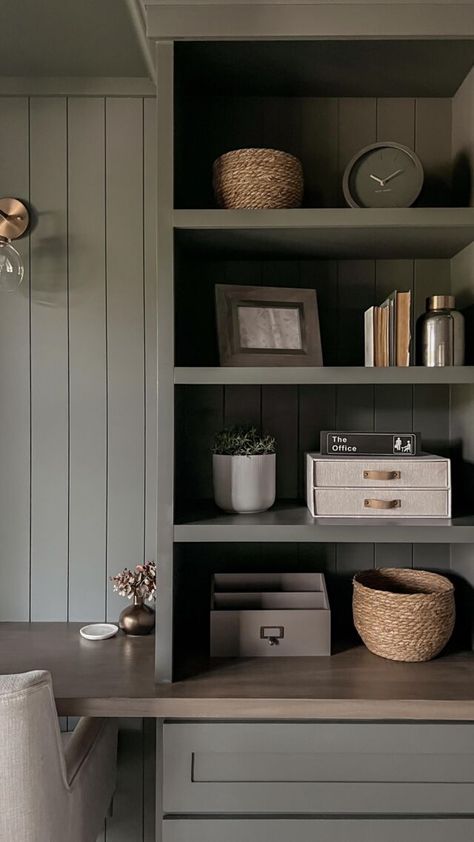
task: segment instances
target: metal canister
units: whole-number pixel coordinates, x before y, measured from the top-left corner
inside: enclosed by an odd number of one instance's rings
[[[438,367],[464,364],[464,316],[455,307],[455,297],[451,295],[434,295],[426,299],[426,312],[418,319],[417,328],[417,364],[432,367]]]

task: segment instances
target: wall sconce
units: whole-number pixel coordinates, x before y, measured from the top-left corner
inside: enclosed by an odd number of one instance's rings
[[[24,272],[23,262],[20,255],[10,241],[20,238],[26,231],[29,224],[29,213],[24,203],[14,198],[0,198],[0,291],[12,292],[16,290],[23,280]]]

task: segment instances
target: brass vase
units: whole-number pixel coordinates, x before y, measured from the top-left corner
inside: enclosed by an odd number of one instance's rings
[[[155,614],[154,610],[145,604],[142,598],[135,595],[133,604],[125,608],[121,613],[119,619],[119,627],[127,634],[133,636],[140,636],[149,634],[153,629],[155,625]]]

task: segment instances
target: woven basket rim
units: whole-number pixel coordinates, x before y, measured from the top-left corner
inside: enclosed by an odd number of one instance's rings
[[[301,160],[291,153],[285,151],[267,147],[245,147],[227,151],[215,159],[214,164],[228,157],[237,155],[241,153],[250,153],[255,155],[255,153],[263,153],[281,156],[294,161],[299,165],[301,165]]]
[[[376,568],[369,570],[361,571],[353,576],[353,586],[362,590],[385,597],[396,598],[408,600],[418,600],[435,596],[441,597],[454,591],[454,585],[448,578],[439,574],[429,571],[419,570],[414,570],[410,568]],[[421,578],[426,578],[439,583],[443,587],[440,589],[431,590],[427,588],[425,591],[412,593],[401,593],[386,589],[384,590],[371,586],[363,581],[361,581],[361,577],[371,578],[384,573],[395,573],[399,574],[408,573],[412,579]]]

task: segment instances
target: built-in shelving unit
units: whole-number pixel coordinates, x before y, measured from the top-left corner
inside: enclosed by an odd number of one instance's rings
[[[454,574],[461,591],[474,581],[474,355],[472,320],[474,309],[474,194],[466,173],[474,169],[474,41],[468,37],[455,40],[346,40],[180,43],[159,45],[160,98],[159,194],[159,498],[161,591],[157,641],[157,676],[160,681],[181,678],[190,643],[185,633],[191,615],[196,631],[192,643],[194,663],[206,663],[210,576],[221,570],[324,570],[328,576],[336,649],[340,633],[351,631],[350,584],[354,571],[375,565],[427,567]],[[425,449],[453,457],[454,519],[312,519],[304,503],[304,452],[318,447],[320,429],[412,430],[421,432]],[[317,292],[324,367],[219,367],[214,298],[215,283],[314,288]],[[364,368],[363,363],[363,312],[395,289],[412,291],[414,321],[424,310],[426,296],[438,292],[453,292],[468,321],[467,366],[453,368]],[[219,511],[212,502],[211,440],[223,425],[248,422],[260,425],[277,437],[277,505],[266,514],[234,517]],[[297,155],[303,163],[306,190],[303,209],[275,211],[217,211],[212,194],[212,161],[222,152],[245,146],[272,146]],[[377,140],[393,140],[415,148],[425,168],[425,187],[416,206],[410,209],[362,210],[345,208],[340,183],[346,164],[356,151]],[[431,666],[456,698],[459,674],[474,669],[469,637],[462,622],[456,645],[466,650]],[[228,675],[260,692],[258,663],[246,662],[205,667],[193,680],[198,687],[207,669],[216,679],[216,692],[225,696]],[[365,651],[355,647],[353,657],[333,659],[354,685],[366,667]],[[277,681],[273,690],[284,696],[284,688]],[[288,671],[298,681],[299,665]],[[384,679],[389,704],[392,685]]]

